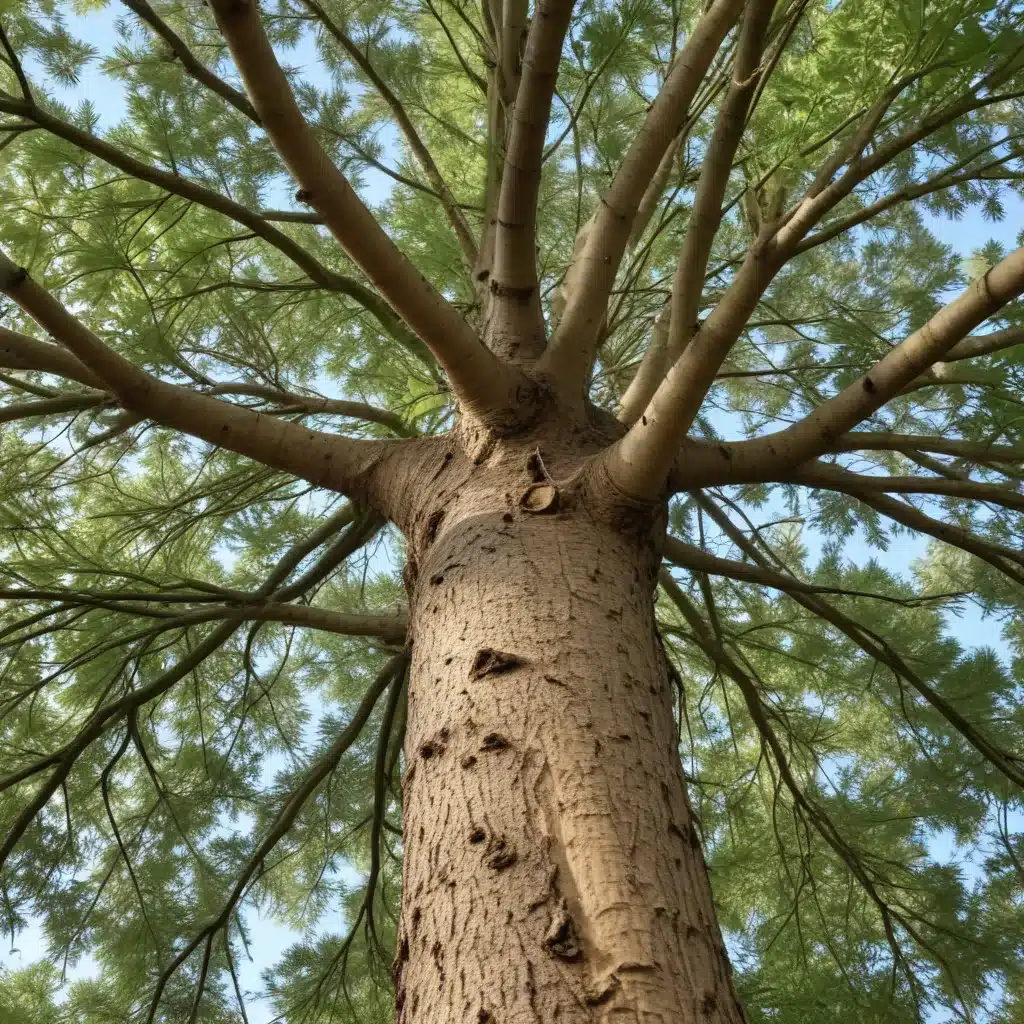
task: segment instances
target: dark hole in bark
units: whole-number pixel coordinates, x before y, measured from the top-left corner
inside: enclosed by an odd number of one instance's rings
[[[429,741],[420,746],[419,754],[423,759],[428,760],[432,758],[439,753],[439,749],[437,745]]]
[[[706,993],[702,1001],[701,1008],[701,1013],[710,1018],[717,1006],[717,1001],[715,995],[712,993]]]
[[[492,1015],[488,1010],[481,1008],[478,1013],[477,1018],[479,1024],[490,1024],[494,1019]]]
[[[477,763],[477,759],[475,755],[470,754],[463,757],[460,763],[463,769],[468,769],[473,767]]]
[[[482,828],[476,828],[471,833],[469,839],[469,843],[476,844],[486,840],[486,831]]]
[[[482,751],[499,751],[508,747],[508,741],[499,733],[488,733],[483,739],[479,749]]]
[[[517,859],[517,853],[514,846],[503,837],[497,837],[488,846],[485,861],[488,867],[497,872],[505,870],[513,865]]]
[[[582,950],[572,921],[563,902],[547,933],[544,943],[546,949],[553,955],[567,961],[574,962],[582,958]]]
[[[499,674],[509,671],[523,664],[523,660],[517,655],[488,648],[480,648],[474,658],[470,671],[471,679],[481,679],[488,675]]]
[[[510,512],[505,512],[502,517],[504,522],[509,523],[514,520],[514,515]]]
[[[425,544],[429,545],[433,543],[436,537],[439,528],[445,517],[446,513],[445,509],[440,509],[433,512],[429,517],[425,534]]]
[[[546,476],[541,458],[538,452],[534,452],[527,458],[527,470],[533,483],[540,483],[546,481]]]

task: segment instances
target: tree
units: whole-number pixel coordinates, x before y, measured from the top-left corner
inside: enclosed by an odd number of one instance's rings
[[[1024,252],[989,243],[964,265],[928,228],[937,216],[1000,218],[1024,179],[1024,13],[1009,1],[760,0],[354,4],[329,0],[90,4],[121,36],[102,56],[57,4],[7,4],[0,33],[2,375],[2,908],[8,932],[39,916],[61,970],[88,952],[102,968],[57,999],[60,970],[39,967],[0,978],[1,999],[31,1020],[246,1021],[245,951],[260,940],[254,906],[307,932],[266,980],[280,1019],[420,1022],[669,1022],[808,1021],[1019,1020],[1024,999],[1020,805],[1024,771],[1021,666],[951,639],[945,617],[974,603],[1019,659],[1022,631],[1020,350]],[[118,117],[59,96],[96,68],[126,97]],[[946,828],[975,853],[973,875],[930,857],[927,836]],[[915,544],[906,573],[863,549]],[[338,935],[317,927],[339,905],[347,921]]]

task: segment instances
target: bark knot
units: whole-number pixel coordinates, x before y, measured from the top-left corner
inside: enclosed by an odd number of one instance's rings
[[[484,736],[479,751],[494,752],[508,748],[508,741],[499,733],[494,732]],[[475,763],[475,757],[472,762]]]
[[[524,660],[517,655],[488,648],[480,648],[475,656],[470,669],[470,677],[478,680],[490,675],[505,673],[523,664]]]
[[[550,482],[534,483],[525,489],[520,496],[518,504],[524,511],[535,514],[555,511],[558,503],[558,491]]]
[[[584,954],[576,933],[575,927],[569,914],[566,902],[563,898],[557,907],[544,940],[544,947],[554,956],[570,962],[575,962],[581,959]]]
[[[485,850],[484,863],[494,871],[501,872],[512,866],[517,861],[517,852],[514,845],[509,842],[504,836],[496,836],[491,839]]]

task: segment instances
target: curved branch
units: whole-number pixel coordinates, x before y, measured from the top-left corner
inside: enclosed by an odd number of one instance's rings
[[[127,361],[99,339],[4,254],[0,252],[0,289],[73,353],[131,411],[219,447],[250,457],[269,467],[295,475],[319,485],[350,494],[367,496],[376,467],[395,447],[417,442],[359,441],[312,430],[165,382]]]
[[[878,410],[964,338],[967,333],[1024,292],[1024,246],[1012,252],[862,375],[858,380],[790,427],[752,440],[719,444],[714,446],[688,445],[685,456],[676,466],[676,478],[702,487],[720,483],[771,480],[830,450],[837,440]],[[643,454],[638,442],[634,447]]]
[[[211,8],[236,62],[251,99],[276,150],[338,242],[437,357],[461,401],[479,415],[516,413],[517,390],[525,380],[486,349],[469,326],[392,242],[342,174],[330,160],[304,118],[262,26],[257,5],[251,3],[239,4],[231,0],[211,0]]]
[[[602,202],[579,258],[582,268],[577,285],[567,297],[565,312],[539,367],[572,396],[584,389],[586,376],[604,319],[606,305],[628,241],[639,205],[666,152],[684,124],[689,107],[724,38],[741,14],[743,0],[716,0],[701,17],[675,61],[638,134],[633,141]]]

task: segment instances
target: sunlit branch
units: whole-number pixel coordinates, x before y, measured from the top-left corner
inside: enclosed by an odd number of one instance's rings
[[[522,377],[488,351],[455,309],[434,289],[389,238],[341,172],[335,167],[305,120],[261,24],[259,9],[253,4],[238,5],[231,0],[212,0],[211,7],[240,71],[248,93],[278,153],[336,239],[414,331],[433,350],[461,401],[480,415],[514,416]]]
[[[578,286],[568,298],[565,311],[541,364],[542,370],[557,377],[567,394],[582,391],[604,319],[605,307],[630,236],[634,219],[647,187],[685,121],[691,103],[724,38],[741,14],[742,0],[716,0],[700,18],[675,61],[643,124],[604,197],[579,259],[582,267]]]
[[[831,450],[836,440],[867,419],[965,338],[969,332],[1024,292],[1024,248],[1015,250],[973,283],[960,296],[941,309],[929,321],[894,348],[852,384],[788,428],[752,440],[708,446],[687,446],[685,457],[676,465],[676,474],[705,486],[719,483],[774,479],[806,461]]]
[[[416,442],[359,441],[310,430],[293,423],[232,404],[162,381],[126,360],[98,338],[20,268],[0,252],[0,289],[57,339],[113,392],[127,409],[212,444],[252,458],[266,465],[342,492],[362,491],[379,460],[397,445]]]

